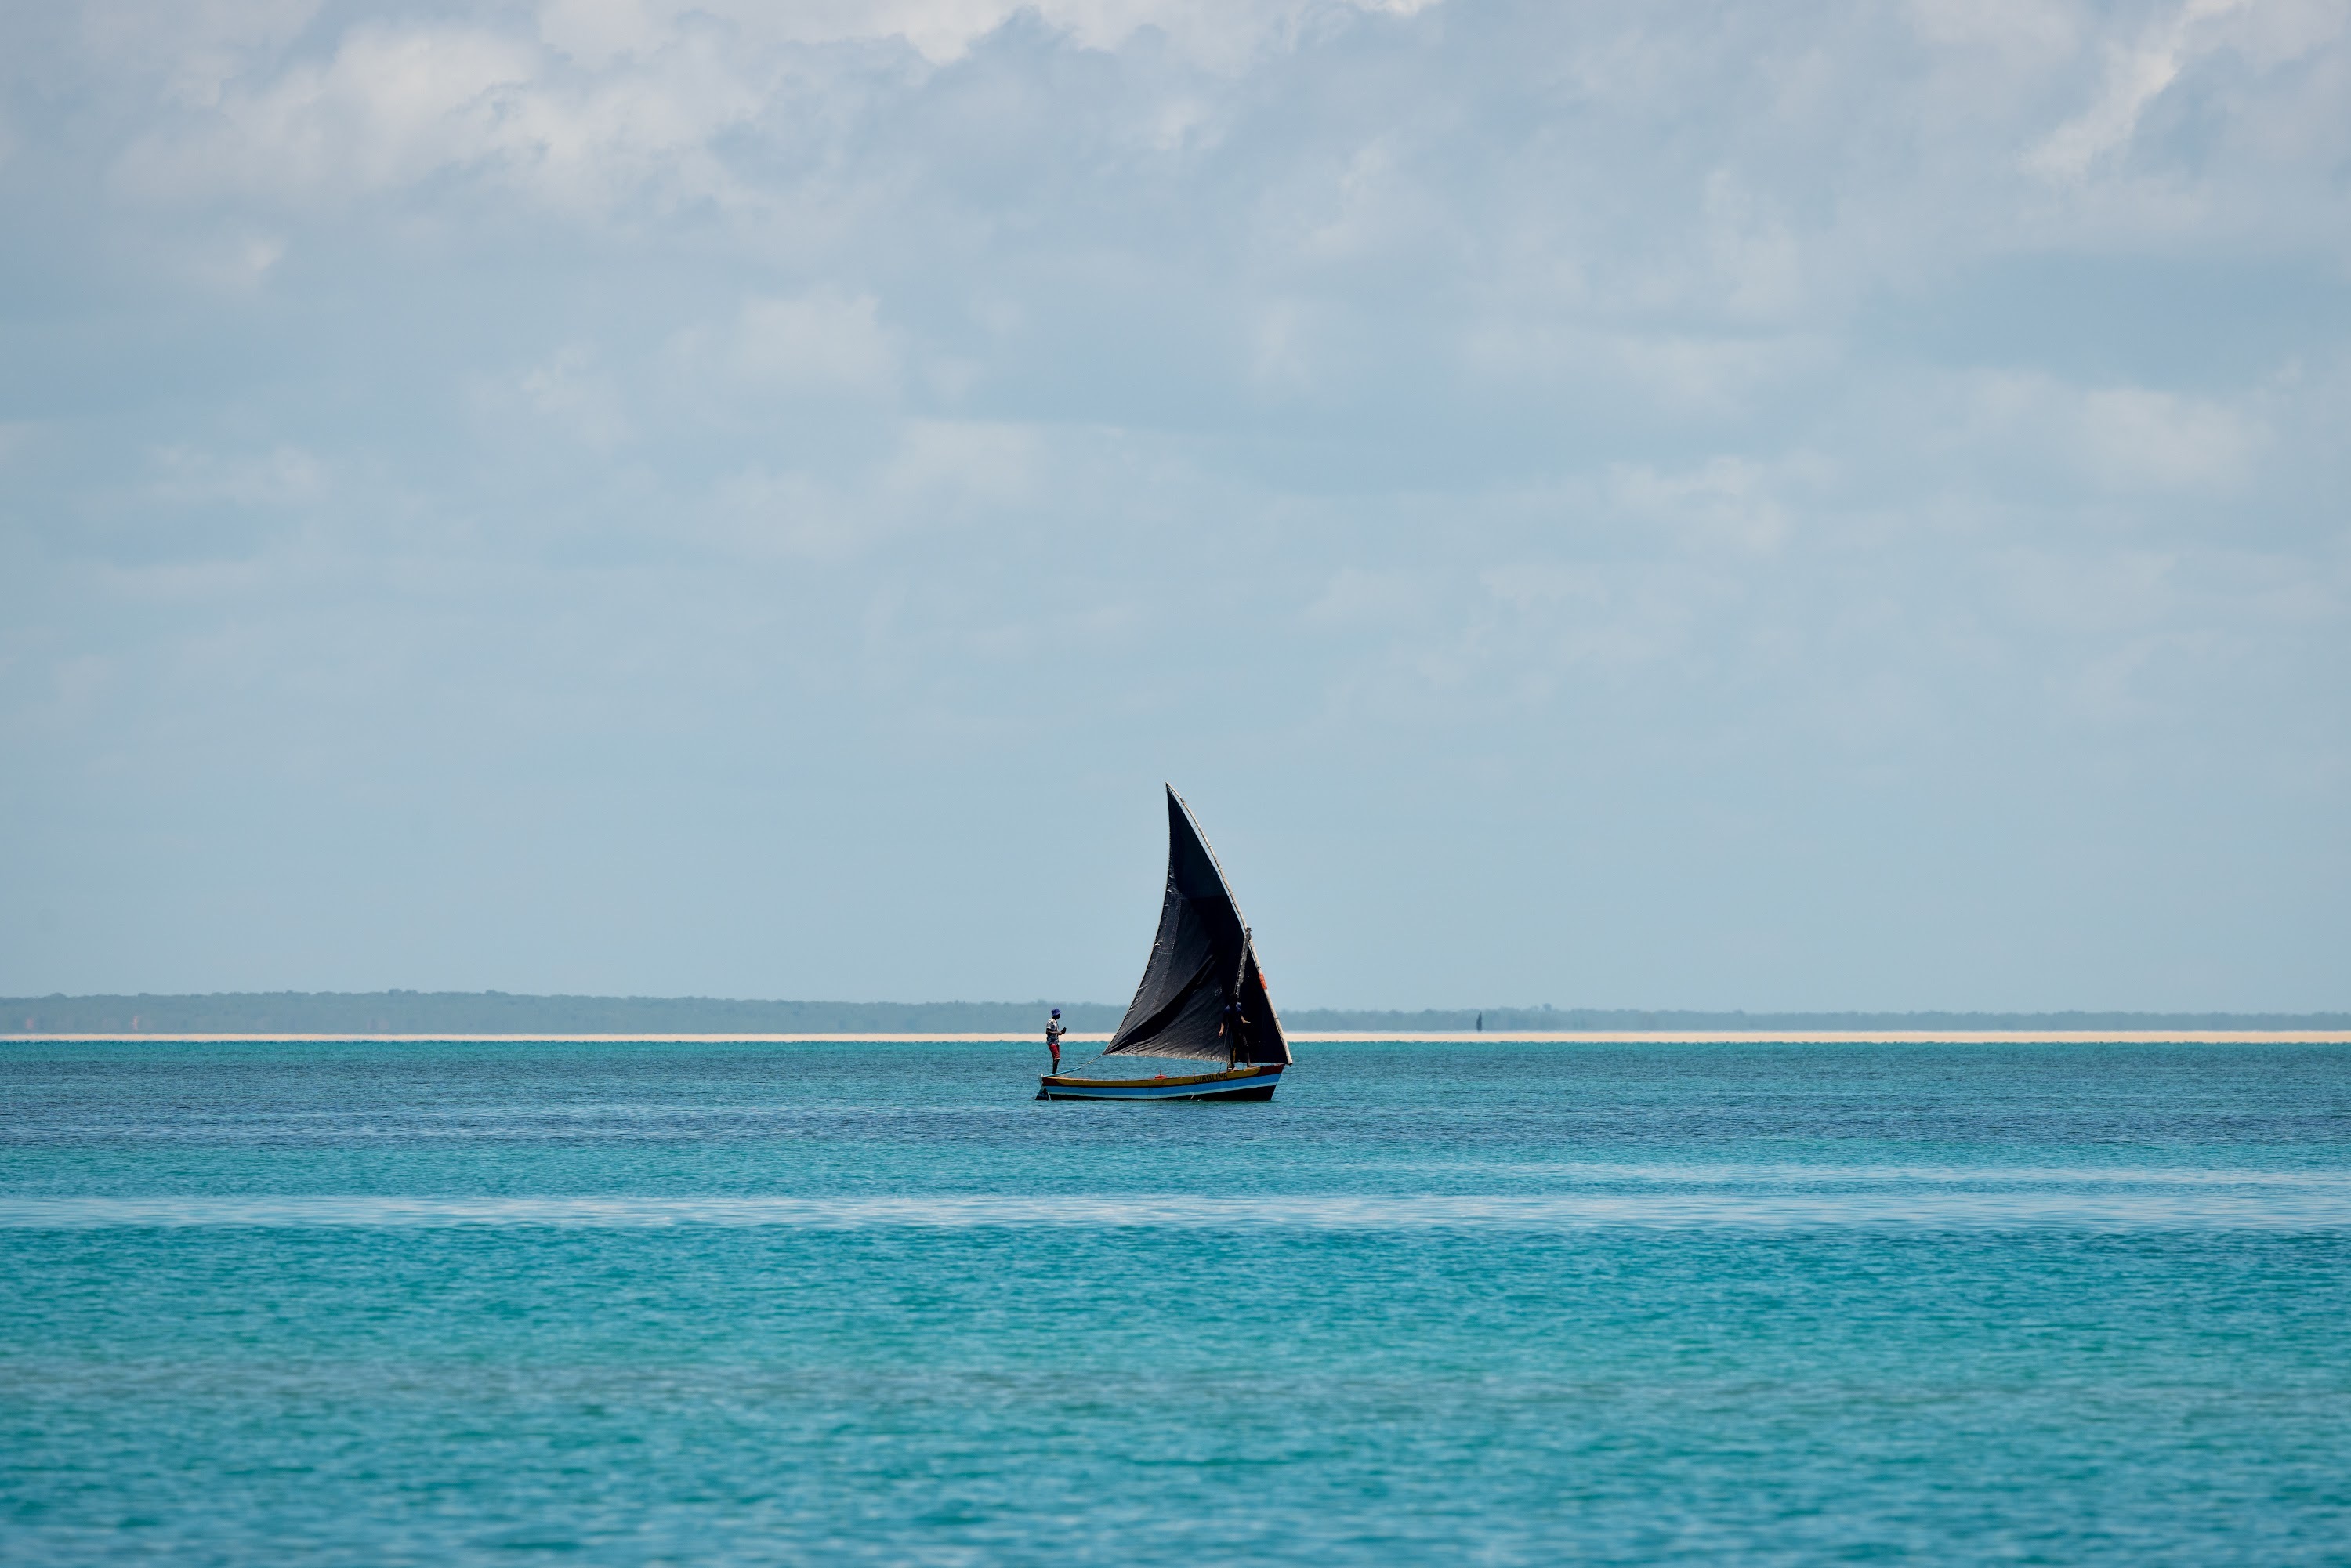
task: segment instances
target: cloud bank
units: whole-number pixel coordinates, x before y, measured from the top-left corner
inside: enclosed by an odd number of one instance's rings
[[[0,990],[434,986],[753,995],[1115,997],[1149,939],[1158,779],[1188,790],[1235,872],[1289,997],[1343,1004],[2339,1008],[2351,822],[2351,19],[2332,4],[1793,5],[1232,3],[676,5],[643,0],[401,7],[108,0],[0,21],[0,196],[7,214],[0,418]]]

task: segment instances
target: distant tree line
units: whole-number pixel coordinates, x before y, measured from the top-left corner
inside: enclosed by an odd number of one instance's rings
[[[372,993],[223,993],[208,995],[62,996],[0,1000],[0,1032],[298,1034],[523,1034],[924,1033],[1040,1031],[1050,1002],[975,1002],[882,1003],[431,992],[394,990]],[[1116,1024],[1123,1010],[1113,1006],[1062,1003],[1065,1022],[1079,1031],[1104,1031]]]
[[[369,993],[235,993],[0,998],[0,1033],[443,1034],[998,1033],[1040,1030],[1050,1002],[858,1002],[390,991]],[[2351,1013],[1959,1012],[1771,1012],[1562,1009],[1547,1007],[1398,1010],[1307,1009],[1284,1011],[1284,1025],[1296,1031],[1438,1032],[1489,1031],[2022,1030],[2071,1031],[2176,1030],[2351,1030]],[[1060,1002],[1068,1027],[1078,1032],[1107,1032],[1123,1015],[1116,1004]]]
[[[1413,1011],[1316,1009],[1282,1011],[1282,1022],[1291,1030],[1468,1031],[1480,1027],[1489,1031],[1701,1032],[1903,1030],[1956,1032],[2006,1030],[2086,1031],[2107,1030],[2351,1030],[2351,1013],[2265,1013],[2080,1011],[2033,1012],[1873,1011],[1768,1012],[1493,1007]]]

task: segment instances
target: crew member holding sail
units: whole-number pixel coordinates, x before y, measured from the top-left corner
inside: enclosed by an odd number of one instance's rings
[[[1065,1031],[1060,1009],[1052,1009],[1046,1030],[1046,1040],[1051,1058],[1051,1071],[1058,1075],[1060,1069],[1060,1043],[1062,1035]]]

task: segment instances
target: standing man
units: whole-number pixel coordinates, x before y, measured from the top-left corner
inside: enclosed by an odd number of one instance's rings
[[[1046,1030],[1046,1040],[1051,1058],[1051,1071],[1058,1076],[1060,1070],[1060,1042],[1064,1030],[1060,1009],[1051,1009]]]

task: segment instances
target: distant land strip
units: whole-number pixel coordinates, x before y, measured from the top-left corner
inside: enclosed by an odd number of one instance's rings
[[[1553,1043],[1655,1045],[1755,1044],[1792,1045],[1923,1045],[2211,1044],[2351,1046],[2351,1030],[2053,1030],[1932,1031],[1901,1030],[1810,1031],[1793,1030],[1732,1031],[1289,1031],[1288,1039],[1296,1046],[1394,1043],[1437,1047]],[[321,1034],[285,1032],[213,1033],[120,1031],[0,1034],[0,1042],[207,1044],[211,1043],[329,1044],[754,1044],[778,1045],[1040,1044],[1039,1033],[960,1031],[943,1033],[829,1031],[811,1034],[683,1033],[615,1034],[580,1031],[554,1034],[405,1034],[383,1032]],[[1108,1043],[1108,1034],[1066,1034],[1069,1048]]]
[[[365,993],[235,993],[0,998],[0,1036],[320,1038],[758,1039],[1030,1039],[1039,1034],[1049,1006],[1060,1005],[1073,1039],[1108,1035],[1123,1012],[1117,1005],[1066,1001],[905,1003],[390,991]],[[1285,1030],[1302,1039],[1475,1040],[1480,1033],[1533,1038],[1858,1040],[2013,1038],[2179,1040],[2331,1036],[2351,1031],[2351,1012],[2282,1013],[2085,1011],[2032,1012],[1765,1012],[1489,1007],[1409,1011],[1299,1008],[1282,1012]]]

